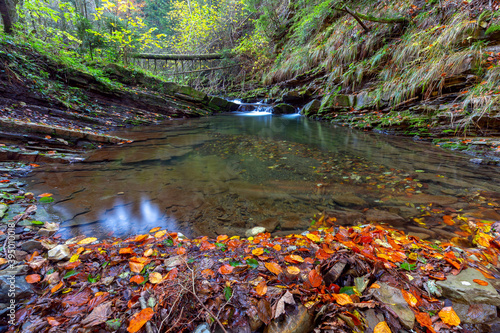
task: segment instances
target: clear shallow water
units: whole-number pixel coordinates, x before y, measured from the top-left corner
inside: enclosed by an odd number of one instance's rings
[[[480,218],[497,219],[500,194],[500,179],[497,168],[471,164],[468,157],[447,152],[428,144],[416,143],[409,139],[356,131],[306,119],[297,115],[276,116],[242,112],[206,118],[168,122],[163,125],[130,129],[115,134],[135,141],[131,144],[100,149],[89,154],[85,162],[71,165],[54,165],[37,168],[28,180],[30,190],[36,193],[52,192],[56,202],[46,207],[59,220],[66,236],[82,234],[123,236],[146,232],[153,227],[160,226],[192,236],[226,234],[244,234],[245,230],[260,225],[276,233],[300,232],[309,227],[314,215],[325,214],[336,217],[339,223],[352,223],[365,220],[386,220],[396,227],[421,234],[427,230],[430,237],[452,237],[455,227],[442,224],[438,212],[467,214]],[[431,217],[415,222],[424,212]]]

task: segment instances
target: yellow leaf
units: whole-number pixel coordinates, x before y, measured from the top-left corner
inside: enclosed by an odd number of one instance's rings
[[[167,232],[166,230],[163,230],[156,232],[154,236],[156,238],[160,238],[164,236]]]
[[[157,272],[153,272],[149,274],[149,282],[151,282],[153,284],[157,284],[161,282],[162,282],[163,278],[161,274]]]
[[[330,295],[335,299],[335,301],[340,305],[352,304],[353,302],[350,296],[346,294],[334,294]]]
[[[0,265],[2,265],[8,262],[8,260],[4,258],[0,258]]]
[[[153,253],[154,252],[152,248],[147,249],[144,253],[144,256],[147,257],[151,256]]]
[[[160,227],[156,227],[154,228],[149,231],[150,233],[154,233],[160,230],[162,228]]]
[[[252,254],[256,256],[259,256],[263,254],[264,253],[264,249],[262,248],[254,248],[256,249],[252,250]]]
[[[389,327],[385,321],[381,321],[383,322],[379,322],[374,328],[373,332],[376,333],[392,333],[391,329]]]
[[[271,263],[265,263],[265,267],[270,271],[275,274],[278,275],[283,272],[279,264],[270,262]]]
[[[318,235],[310,233],[309,233],[305,235],[307,236],[306,237],[312,241],[315,242],[319,242],[321,239]]]
[[[442,321],[446,324],[452,326],[457,326],[461,323],[460,319],[455,312],[452,307],[444,307],[438,314]]]
[[[79,259],[79,255],[77,254],[73,254],[75,255],[72,255],[69,261],[71,263],[75,262]]]
[[[287,272],[292,275],[298,275],[300,273],[300,269],[298,267],[294,266],[288,266],[287,268]]]
[[[79,245],[84,245],[89,244],[97,240],[97,238],[93,237],[90,237],[86,238],[82,240],[77,243]]]

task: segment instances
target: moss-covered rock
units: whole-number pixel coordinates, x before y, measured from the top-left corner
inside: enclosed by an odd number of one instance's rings
[[[321,106],[321,102],[318,100],[312,100],[312,101],[306,104],[300,113],[306,116],[311,116],[317,114]]]
[[[296,108],[291,105],[284,103],[280,103],[273,107],[273,114],[291,114],[296,113]]]

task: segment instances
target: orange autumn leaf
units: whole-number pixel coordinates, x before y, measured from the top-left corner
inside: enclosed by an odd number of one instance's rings
[[[323,280],[322,278],[315,269],[314,269],[310,271],[308,277],[312,287],[316,288],[320,286],[322,284]]]
[[[133,249],[129,247],[125,248],[121,248],[119,251],[119,254],[133,254]]]
[[[54,327],[54,326],[58,326],[61,325],[61,322],[57,321],[54,317],[47,317],[46,319],[49,324]]]
[[[432,327],[432,321],[428,313],[424,312],[417,312],[415,315],[416,319],[422,326],[427,327]]]
[[[264,249],[262,248],[256,248],[252,250],[252,254],[256,256],[259,256],[263,254],[264,253]]]
[[[320,260],[325,260],[331,257],[331,254],[329,254],[323,250],[321,249],[319,249],[316,253],[316,258]]]
[[[370,288],[377,289],[381,288],[379,284],[375,283],[373,283],[370,287]]]
[[[160,238],[166,235],[167,233],[167,231],[166,230],[163,230],[156,232],[154,235],[155,238]]]
[[[331,294],[332,298],[340,305],[352,304],[353,302],[350,296],[346,294]]]
[[[489,283],[483,280],[477,279],[473,279],[473,283],[474,282],[482,286],[487,286],[488,284]]]
[[[207,241],[203,241],[200,247],[200,251],[204,251],[214,249],[216,246],[213,244]]]
[[[317,235],[312,233],[308,233],[307,235],[306,233],[306,237],[312,241],[314,242],[318,242],[322,239]]]
[[[156,227],[154,228],[149,231],[150,233],[154,233],[160,230],[162,228],[160,227]]]
[[[187,252],[186,248],[182,247],[179,247],[176,251],[176,252],[178,255],[182,255],[186,253]]]
[[[154,313],[153,309],[149,308],[146,308],[132,316],[128,327],[127,330],[129,333],[135,333],[137,332],[153,317]]]
[[[54,194],[48,193],[43,193],[39,195],[37,196],[39,197],[50,197]]]
[[[288,266],[287,268],[287,272],[292,275],[298,275],[300,273],[300,269],[298,267],[292,266]]]
[[[416,297],[412,294],[408,292],[405,290],[401,289],[403,296],[406,301],[411,307],[415,307],[418,303],[418,301]]]
[[[137,235],[134,240],[135,242],[139,242],[143,241],[149,237],[149,235],[145,234],[147,235]]]
[[[443,222],[448,225],[454,225],[455,223],[452,218],[452,217],[448,215],[444,215],[446,216],[443,216]]]
[[[147,249],[144,253],[144,256],[147,257],[151,256],[153,253],[154,252],[152,248]]]
[[[134,261],[129,261],[130,270],[135,273],[140,273],[144,267],[144,264],[139,263]]]
[[[161,282],[162,282],[163,278],[161,274],[158,272],[153,272],[149,274],[149,282],[151,282],[153,284],[157,284]]]
[[[275,274],[278,275],[282,273],[282,270],[279,264],[271,262],[267,263],[265,263],[265,267],[270,271]]]
[[[232,272],[234,269],[234,267],[230,265],[226,264],[225,264],[221,266],[218,271],[220,274],[224,274],[223,275],[232,273]]]
[[[27,283],[32,284],[40,281],[41,280],[41,276],[38,274],[36,274],[26,275],[25,279]]]
[[[273,247],[274,250],[279,251],[281,250],[281,245],[279,244],[275,244]]]
[[[204,278],[214,277],[215,273],[214,274],[213,270],[207,268],[207,269],[202,270],[201,273]]]
[[[164,276],[163,280],[173,280],[177,277],[178,273],[178,269],[176,268],[173,269],[167,273],[165,277]]]
[[[380,322],[374,327],[373,332],[376,333],[392,333],[391,329],[389,327],[385,321],[381,321],[383,322]]]
[[[441,310],[438,314],[442,321],[446,324],[452,326],[457,326],[461,323],[460,319],[455,312],[451,306],[447,307],[445,307],[441,309]]]
[[[58,283],[58,284],[51,288],[51,293],[55,293],[56,292],[61,288],[65,285],[64,284],[62,280]]]
[[[262,296],[266,294],[267,290],[267,285],[265,280],[262,280],[256,287],[256,291],[259,296]]]
[[[304,262],[304,260],[301,256],[297,255],[289,255],[289,256],[284,257],[285,261],[292,263],[300,263]]]
[[[144,282],[144,277],[140,275],[136,275],[131,278],[130,279],[131,284],[133,282],[137,284],[139,284],[143,282]]]
[[[226,235],[219,235],[216,240],[219,243],[223,242],[223,241],[228,239],[228,236]]]

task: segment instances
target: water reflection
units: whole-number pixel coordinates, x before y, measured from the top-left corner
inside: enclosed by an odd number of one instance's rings
[[[34,193],[53,192],[57,202],[48,209],[60,218],[68,237],[79,233],[122,236],[146,232],[153,227],[160,226],[189,235],[244,234],[245,230],[256,225],[264,226],[275,233],[299,232],[309,227],[315,213],[335,213],[340,223],[352,223],[372,219],[392,219],[393,224],[414,232],[425,233],[432,237],[452,234],[453,226],[440,226],[438,219],[425,218],[424,226],[412,220],[435,208],[473,216],[498,218],[499,176],[496,168],[471,164],[466,157],[446,152],[430,145],[417,144],[408,139],[364,133],[309,120],[295,115],[278,117],[270,115],[247,117],[238,113],[210,118],[170,122],[161,126],[131,129],[118,135],[135,140],[132,144],[101,149],[90,154],[84,163],[39,168],[30,177],[30,188]]]

